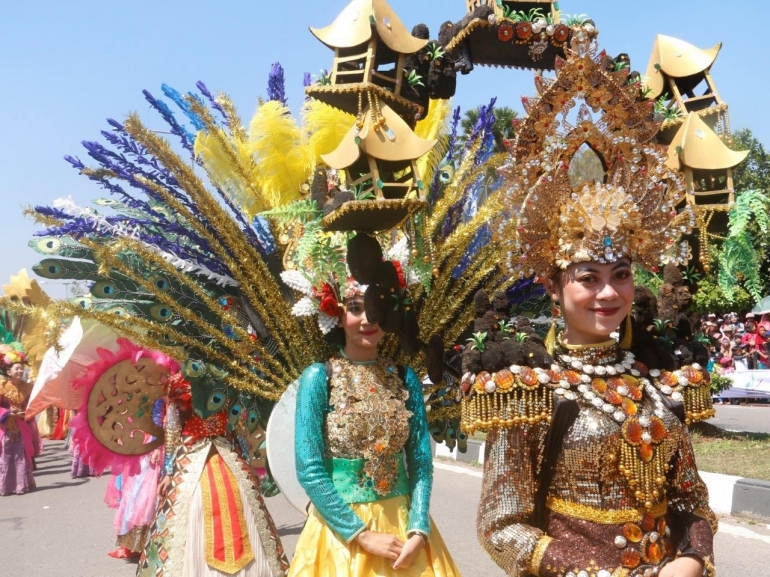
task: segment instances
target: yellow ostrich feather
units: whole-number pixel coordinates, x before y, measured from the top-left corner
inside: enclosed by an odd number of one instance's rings
[[[43,308],[48,307],[52,300],[41,288],[37,281],[29,278],[26,269],[22,269],[16,276],[11,276],[10,284],[4,285],[3,290],[4,296],[1,301],[8,300]],[[43,320],[30,315],[24,318],[23,333],[20,338],[26,350],[33,374],[37,374],[44,355],[47,349],[46,332],[48,327]]]
[[[199,131],[195,139],[194,150],[195,154],[202,160],[212,182],[225,191],[236,205],[240,206],[250,220],[258,213],[268,208],[264,203],[262,199],[255,196],[254,189],[250,184],[256,184],[258,177],[258,170],[251,156],[248,143],[235,137],[231,137],[222,130],[217,128],[219,138],[204,130]],[[225,141],[229,147],[232,153],[239,161],[240,166],[235,166],[231,155],[224,151]]]
[[[309,100],[302,108],[303,129],[308,136],[308,144],[313,161],[316,165],[320,160],[320,156],[334,151],[338,146],[355,121],[355,117],[351,114],[329,106],[315,100]]]
[[[260,105],[251,121],[249,129],[249,150],[258,168],[258,185],[264,197],[272,207],[289,203],[299,198],[302,184],[307,182],[314,165],[309,149],[302,137],[302,132],[287,107],[276,101],[268,101]]]
[[[423,181],[428,182],[432,180],[436,170],[447,151],[448,141],[446,137],[447,127],[447,120],[452,111],[451,100],[431,100],[427,116],[418,122],[415,128],[415,133],[422,138],[430,140],[437,139],[437,144],[417,161],[418,170]]]

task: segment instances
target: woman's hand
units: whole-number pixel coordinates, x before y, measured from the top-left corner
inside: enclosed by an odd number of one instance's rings
[[[412,563],[424,546],[425,542],[422,536],[415,534],[410,537],[404,545],[398,558],[393,565],[394,569],[408,568]]]
[[[373,531],[366,530],[357,535],[356,540],[363,549],[369,553],[391,559],[398,560],[401,554],[404,543],[394,535],[373,532]]]
[[[171,481],[171,477],[169,475],[165,475],[159,482],[157,492],[159,497],[164,498],[170,485]]]
[[[684,556],[674,560],[664,566],[659,573],[659,577],[701,577],[703,569],[703,562],[693,557]]]

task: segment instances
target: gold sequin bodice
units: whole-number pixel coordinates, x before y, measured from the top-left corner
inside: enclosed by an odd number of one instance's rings
[[[589,401],[579,398],[578,403],[580,410],[574,424],[565,436],[549,492],[550,497],[575,503],[579,503],[600,509],[627,509],[639,507],[639,503],[635,493],[639,485],[619,471],[623,453],[627,448],[627,443],[623,436],[623,425],[601,410],[591,405]],[[681,442],[683,426],[675,415],[668,410],[658,408],[651,398],[645,396],[638,404],[637,417],[643,421],[656,417],[661,419],[666,430],[666,436],[655,448],[654,460],[664,467],[670,462]],[[663,489],[659,491],[662,499]]]
[[[6,399],[12,408],[22,410],[26,409],[26,405],[32,388],[32,383],[23,382],[20,387],[15,386],[10,379],[5,379],[0,385],[0,396]]]
[[[381,360],[371,364],[357,364],[343,358],[335,358],[330,361],[332,366],[332,374],[329,384],[329,401],[330,411],[327,416],[325,425],[326,457],[354,459],[360,458],[379,459],[395,455],[401,451],[409,438],[409,419],[411,415],[405,404],[409,393],[399,376],[397,366]]]

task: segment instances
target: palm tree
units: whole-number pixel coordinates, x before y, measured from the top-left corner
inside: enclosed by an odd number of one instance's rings
[[[506,106],[492,108],[495,118],[492,130],[495,142],[495,152],[502,152],[506,150],[504,141],[514,138],[515,134],[512,121],[518,117],[518,112]],[[460,123],[462,132],[457,139],[457,146],[461,149],[467,145],[467,140],[473,132],[479,117],[480,111],[480,107],[476,107],[466,111]]]

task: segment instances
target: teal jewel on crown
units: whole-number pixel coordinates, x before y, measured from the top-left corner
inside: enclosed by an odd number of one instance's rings
[[[607,247],[611,247],[612,245],[612,240],[610,236],[611,235],[606,234],[604,238],[604,245]]]

